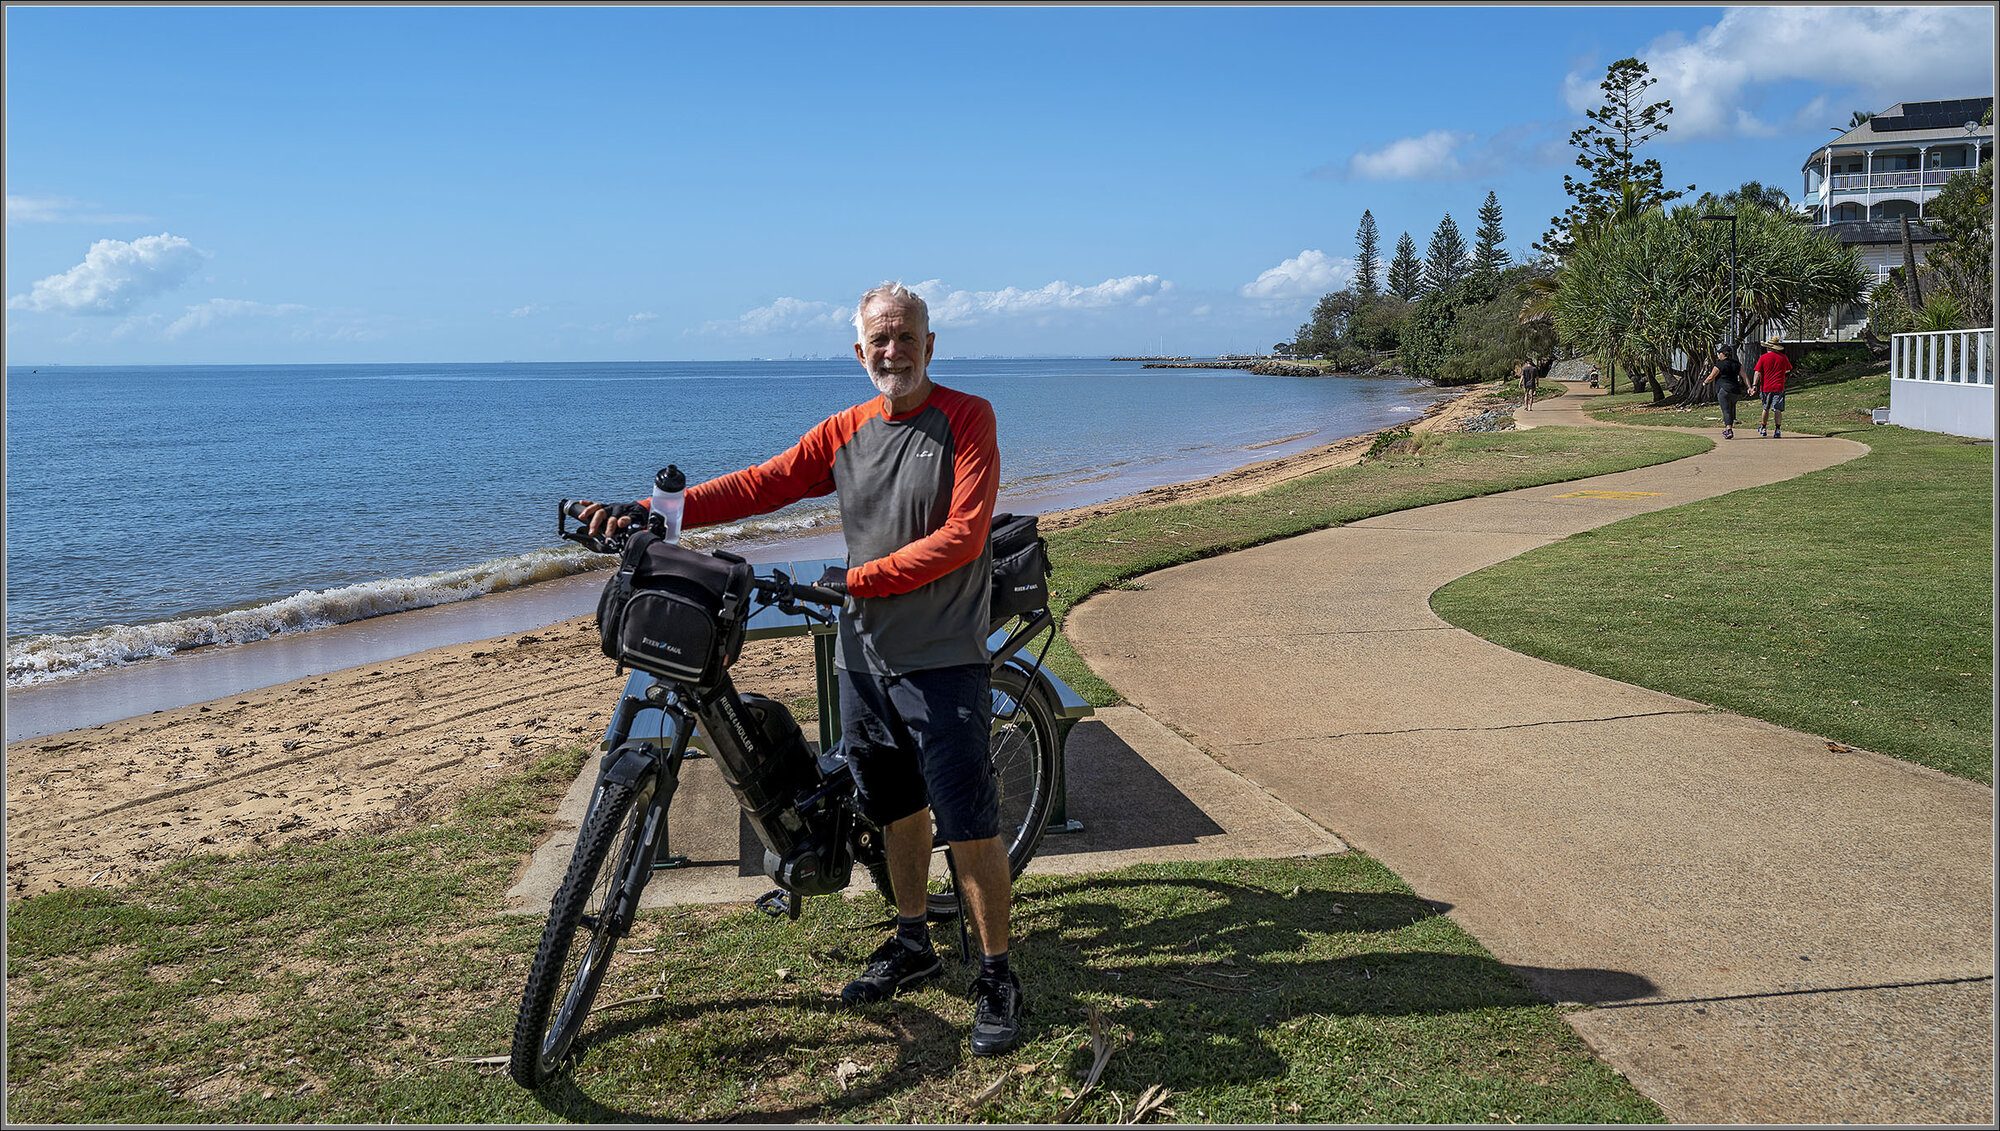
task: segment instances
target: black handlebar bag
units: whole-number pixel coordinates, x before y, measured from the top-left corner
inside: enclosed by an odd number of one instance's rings
[[[1045,540],[1038,534],[1038,516],[1001,513],[993,516],[989,538],[989,547],[993,569],[990,611],[990,621],[995,625],[1016,615],[1045,608],[1049,602],[1048,580],[1050,569]]]
[[[723,552],[701,553],[665,541],[644,530],[631,536],[616,574],[606,583],[597,609],[602,651],[619,663],[665,679],[700,686],[710,684],[735,661],[740,650],[749,609],[752,569],[743,559]]]

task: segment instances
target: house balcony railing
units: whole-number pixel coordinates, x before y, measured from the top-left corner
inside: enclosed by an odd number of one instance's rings
[[[1870,174],[1841,174],[1828,179],[1832,192],[1865,192],[1871,189],[1930,188],[1943,186],[1951,176],[1966,170],[1958,168],[1942,168],[1921,171],[1911,170]]]

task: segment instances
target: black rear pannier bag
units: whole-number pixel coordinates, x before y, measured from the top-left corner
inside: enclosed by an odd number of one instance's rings
[[[606,584],[597,609],[602,651],[619,663],[663,678],[701,686],[713,681],[737,658],[748,613],[752,569],[743,559],[721,552],[700,554],[643,531],[632,536],[616,573]]]
[[[1020,614],[1045,608],[1049,601],[1048,579],[1050,568],[1045,541],[1038,534],[1038,516],[1003,514],[993,515],[989,544],[993,568],[990,620],[993,625]]]

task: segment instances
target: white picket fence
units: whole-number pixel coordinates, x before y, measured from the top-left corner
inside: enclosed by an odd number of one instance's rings
[[[1981,329],[1892,335],[1891,343],[1891,391],[1890,422],[1900,426],[1988,440],[1995,438],[1993,327]]]

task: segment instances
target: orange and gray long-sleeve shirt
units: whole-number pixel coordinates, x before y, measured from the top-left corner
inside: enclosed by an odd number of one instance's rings
[[[987,661],[991,574],[988,538],[997,490],[999,464],[994,413],[988,401],[935,384],[923,406],[893,417],[883,396],[843,411],[815,426],[792,448],[761,464],[689,488],[683,520],[689,527],[725,523],[772,511],[801,499],[838,492],[847,551],[849,593],[855,599],[840,618],[836,658],[841,667],[888,675]]]

